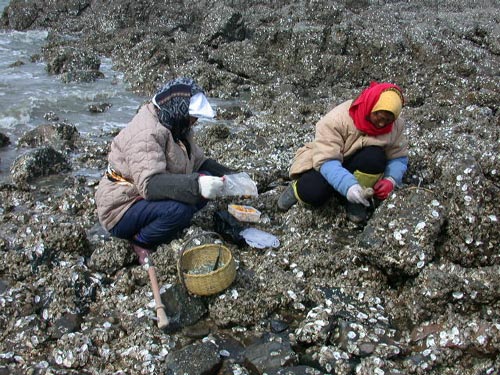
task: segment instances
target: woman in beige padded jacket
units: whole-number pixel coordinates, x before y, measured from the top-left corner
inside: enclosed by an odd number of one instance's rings
[[[150,250],[154,250],[158,245],[169,242],[178,235],[180,231],[189,226],[193,215],[206,204],[207,199],[214,199],[223,187],[222,175],[233,172],[214,160],[206,157],[198,145],[194,142],[192,128],[198,117],[213,118],[215,114],[201,88],[191,79],[182,77],[168,82],[153,98],[151,102],[142,106],[132,120],[113,140],[108,158],[109,164],[105,175],[101,180],[95,195],[99,220],[103,226],[114,237],[130,240],[141,262]]]
[[[404,124],[400,115],[404,102],[401,89],[394,84],[373,82],[368,88],[364,89],[356,99],[347,101],[334,108],[317,123],[314,140],[297,151],[290,169],[290,177],[293,181],[280,196],[277,206],[282,210],[287,210],[299,201],[315,207],[323,205],[335,193],[346,206],[348,219],[356,223],[365,223],[368,218],[370,205],[367,197],[372,194],[378,200],[385,200],[396,186],[401,183],[408,164],[408,143],[403,132]]]

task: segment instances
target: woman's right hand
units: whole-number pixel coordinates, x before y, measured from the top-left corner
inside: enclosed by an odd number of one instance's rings
[[[223,177],[217,177],[201,175],[198,180],[199,184],[200,194],[206,199],[213,199],[222,192],[224,181]]]
[[[348,189],[346,197],[349,202],[358,204],[362,204],[367,207],[371,205],[365,197],[363,189],[360,184],[356,184],[354,185],[353,185]]]

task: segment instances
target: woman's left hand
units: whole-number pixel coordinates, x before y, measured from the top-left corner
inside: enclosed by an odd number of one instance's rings
[[[384,178],[380,180],[373,186],[374,192],[374,196],[379,199],[381,200],[385,200],[394,189],[395,183],[393,179],[389,177],[388,178]]]

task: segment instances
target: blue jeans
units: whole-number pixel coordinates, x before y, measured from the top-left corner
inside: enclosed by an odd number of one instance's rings
[[[111,235],[115,237],[132,241],[142,247],[150,249],[155,249],[158,245],[168,243],[174,239],[181,231],[189,226],[194,214],[206,205],[206,201],[196,205],[191,205],[177,201],[172,200],[152,201],[143,199],[134,203],[126,212],[120,220],[110,231]]]

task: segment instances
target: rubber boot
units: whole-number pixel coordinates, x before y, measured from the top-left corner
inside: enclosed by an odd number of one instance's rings
[[[294,187],[295,181],[294,181],[282,192],[278,200],[277,204],[278,208],[282,211],[286,211],[292,207],[292,206],[298,202],[298,200],[295,193],[295,189]]]
[[[131,244],[134,251],[138,257],[139,264],[143,265],[149,262],[149,259],[148,259],[151,253],[151,251],[141,247],[139,245],[132,243]]]
[[[346,212],[348,220],[356,224],[365,224],[368,219],[368,212],[367,207],[363,206],[365,205],[355,203],[347,202],[346,205]]]
[[[358,170],[355,170],[353,174],[357,180],[360,185],[365,188],[372,188],[377,181],[382,177],[383,173],[373,174],[365,173]]]

